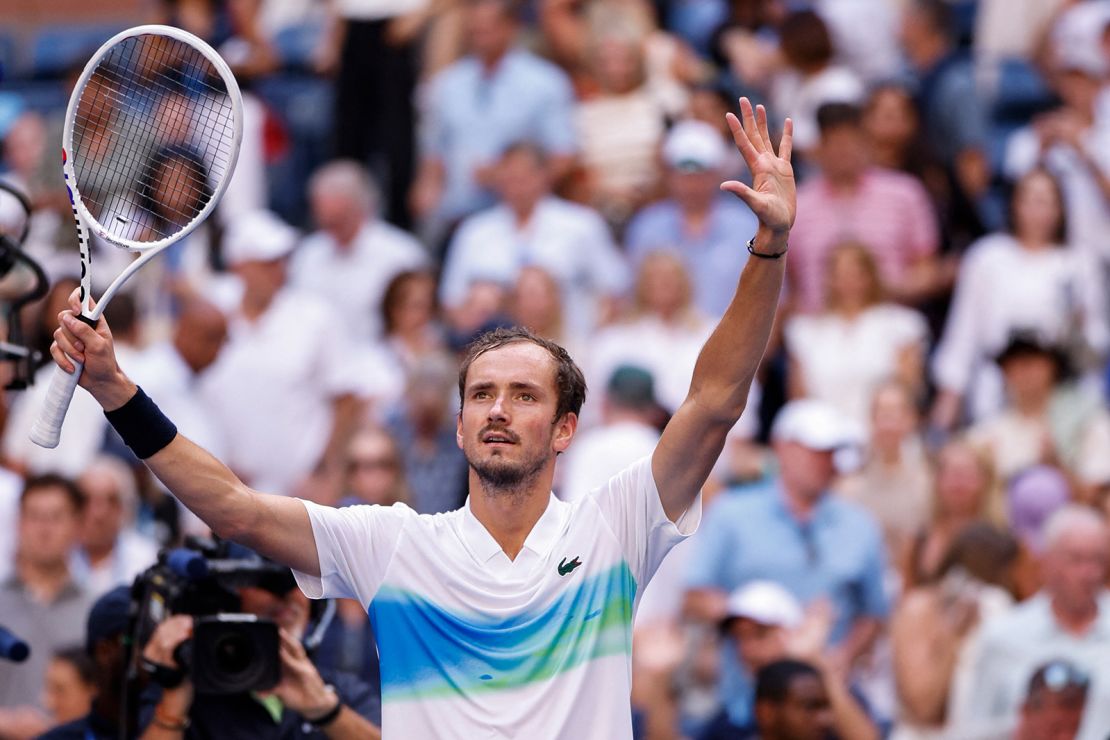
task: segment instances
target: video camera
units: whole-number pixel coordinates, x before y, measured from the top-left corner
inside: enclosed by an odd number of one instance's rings
[[[296,587],[291,571],[232,543],[188,537],[185,547],[162,551],[156,564],[137,577],[132,587],[132,609],[136,650],[140,652],[158,625],[170,615],[183,614],[195,617],[192,638],[178,647],[174,655],[178,663],[190,677],[197,694],[233,694],[270,689],[281,680],[278,627],[273,621],[242,612],[237,588],[256,587],[281,595]]]

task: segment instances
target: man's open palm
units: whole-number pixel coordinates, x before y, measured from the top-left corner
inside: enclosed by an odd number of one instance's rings
[[[796,189],[791,161],[792,139],[792,120],[786,118],[778,154],[774,150],[768,130],[766,111],[761,104],[754,109],[747,98],[740,98],[741,119],[730,113],[726,114],[726,120],[732,132],[735,143],[753,176],[752,187],[737,181],[722,182],[721,189],[735,194],[748,205],[764,227],[776,233],[785,233],[793,224],[796,212]]]

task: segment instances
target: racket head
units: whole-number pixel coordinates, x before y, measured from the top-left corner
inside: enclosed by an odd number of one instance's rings
[[[63,169],[73,208],[92,233],[111,244],[135,251],[158,250],[186,236],[214,210],[233,175],[242,136],[242,102],[240,89],[229,67],[211,46],[190,33],[170,26],[146,25],[125,30],[104,43],[85,66],[68,103],[63,136]]]

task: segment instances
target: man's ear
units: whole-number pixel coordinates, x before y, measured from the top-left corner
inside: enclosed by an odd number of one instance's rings
[[[568,448],[577,428],[578,420],[577,414],[572,412],[568,412],[555,422],[552,444],[554,450],[557,454],[563,452]]]
[[[464,441],[462,426],[462,411],[461,408],[456,417],[456,443],[459,449],[463,449],[463,439]]]

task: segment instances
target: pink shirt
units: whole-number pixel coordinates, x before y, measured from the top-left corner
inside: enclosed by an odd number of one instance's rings
[[[813,313],[823,308],[826,289],[825,280],[828,254],[837,245],[846,241],[856,241],[868,247],[876,259],[884,282],[891,284],[901,281],[912,264],[922,257],[936,253],[939,239],[936,218],[924,187],[913,177],[895,171],[875,168],[866,171],[855,193],[834,193],[823,175],[815,175],[799,188],[797,218],[790,236],[790,258],[789,263],[791,290],[799,310]]]

